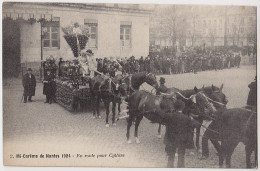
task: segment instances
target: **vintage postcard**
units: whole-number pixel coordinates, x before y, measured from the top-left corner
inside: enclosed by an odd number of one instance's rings
[[[5,166],[70,166],[144,168],[257,168],[257,60],[257,6],[189,4],[124,3],[56,2],[13,2],[7,1],[2,3],[2,33],[3,113],[3,161]]]

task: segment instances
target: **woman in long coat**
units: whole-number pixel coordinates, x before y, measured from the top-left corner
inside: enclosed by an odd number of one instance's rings
[[[250,90],[247,101],[247,105],[254,106],[258,105],[257,104],[257,77],[255,77],[255,81],[250,83],[248,86],[250,89]]]

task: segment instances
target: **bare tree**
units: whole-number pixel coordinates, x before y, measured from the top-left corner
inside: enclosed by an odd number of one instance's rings
[[[216,35],[214,34],[216,34],[214,30],[213,29],[209,29],[209,36],[211,44],[211,46],[214,46],[215,41],[216,37]]]
[[[239,22],[234,22],[232,25],[231,33],[231,37],[233,42],[233,45],[237,45],[238,47],[241,33],[242,19],[243,18],[239,18]]]

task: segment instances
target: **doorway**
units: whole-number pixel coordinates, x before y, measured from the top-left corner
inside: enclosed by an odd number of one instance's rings
[[[4,78],[11,77],[18,77],[20,72],[21,65],[20,64],[20,38],[20,32],[19,23],[9,18],[5,18],[7,19],[2,20],[2,24],[3,28],[2,32],[3,40],[2,44],[3,52],[3,62],[2,66],[3,70],[3,76]]]

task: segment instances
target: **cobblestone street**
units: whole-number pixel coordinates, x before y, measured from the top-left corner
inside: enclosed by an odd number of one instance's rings
[[[141,122],[139,129],[140,144],[136,144],[133,137],[134,131],[134,125],[131,129],[131,136],[132,144],[126,144],[126,120],[119,120],[116,126],[111,126],[111,114],[110,117],[110,128],[105,128],[105,111],[103,107],[101,110],[102,119],[92,119],[92,111],[72,113],[66,110],[58,104],[44,104],[45,98],[42,92],[42,83],[38,83],[36,89],[36,95],[31,103],[22,103],[21,100],[23,90],[20,79],[4,80],[3,91],[3,105],[4,157],[5,164],[20,165],[25,165],[29,166],[36,165],[61,166],[106,166],[129,167],[166,167],[167,159],[164,149],[163,138],[159,139],[157,135],[158,124],[151,124],[145,117]],[[199,88],[213,84],[218,87],[224,82],[223,91],[226,95],[229,101],[228,105],[235,107],[240,107],[245,106],[249,90],[248,84],[253,81],[256,74],[256,66],[243,66],[240,68],[235,68],[216,71],[207,71],[196,74],[191,73],[175,75],[164,75],[167,87],[175,87],[181,89],[189,89],[195,86]],[[211,143],[209,143],[210,151],[210,156],[208,160],[199,160],[195,150],[189,150],[186,154],[186,167],[210,168],[214,168],[218,167],[218,158],[213,148]],[[233,154],[232,159],[232,167],[239,168],[246,168],[244,146],[241,142]],[[56,154],[61,157],[49,160],[45,159],[23,158],[19,159],[9,157],[12,155],[16,156],[16,154],[33,154],[37,155],[44,154]],[[77,157],[77,154],[84,155],[88,155],[95,154],[95,157]],[[122,154],[121,157],[114,157],[110,154]],[[62,154],[71,154],[66,158],[62,158]],[[149,86],[145,85],[141,87],[150,90]],[[107,154],[108,156],[102,158],[101,154]],[[163,126],[163,135],[165,131],[165,127]],[[191,151],[195,153],[195,155],[190,154]],[[100,155],[98,159],[96,155]]]

